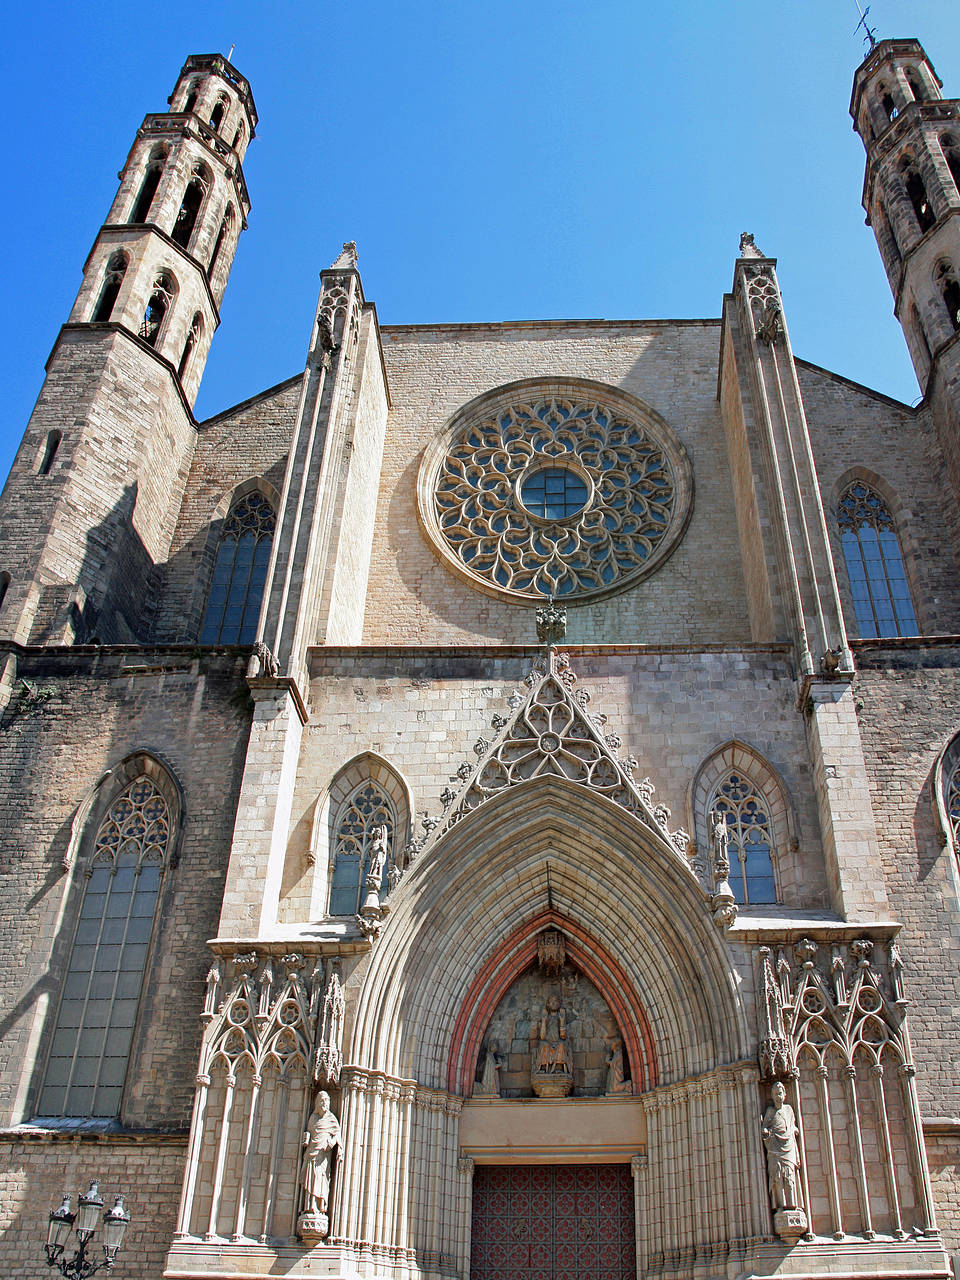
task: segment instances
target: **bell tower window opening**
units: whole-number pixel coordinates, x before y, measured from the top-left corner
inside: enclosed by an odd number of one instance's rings
[[[195,84],[191,84],[183,107],[184,113],[194,113],[199,95],[199,87]]]
[[[713,819],[720,817],[726,826],[729,842],[730,866],[730,884],[736,901],[741,904],[777,902],[777,896],[769,817],[761,794],[744,775],[732,771],[717,788],[711,807]]]
[[[172,237],[177,244],[186,250],[194,229],[208,186],[208,176],[204,166],[196,166],[190,181],[187,185],[174,227]]]
[[[917,73],[914,68],[909,67],[905,69],[905,78],[913,96],[914,100],[919,102],[924,100],[924,94]]]
[[[220,94],[214,106],[209,122],[212,129],[219,132],[222,123],[228,107],[229,101],[225,94]]]
[[[955,271],[949,263],[942,262],[936,267],[935,276],[938,289],[947,311],[948,318],[952,328],[955,332],[960,330],[960,288]]]
[[[163,323],[171,302],[176,293],[176,285],[170,273],[162,272],[155,279],[153,288],[138,335],[152,346],[157,347]]]
[[[194,315],[184,346],[178,368],[178,376],[182,379],[188,367],[192,355],[199,341],[202,331],[202,317],[199,312]]]
[[[128,261],[125,253],[119,252],[112,255],[109,259],[100,296],[92,318],[94,322],[105,322],[110,320],[126,270]]]
[[[921,232],[925,232],[933,226],[936,220],[923,180],[916,168],[907,159],[901,166],[907,194],[915,213]]]
[[[236,150],[244,138],[244,130],[242,120],[236,130],[232,143],[232,149]]]
[[[58,430],[51,430],[47,435],[42,459],[38,468],[38,475],[45,476],[50,473],[62,438],[62,433]]]
[[[87,871],[80,911],[38,1107],[39,1116],[113,1118],[119,1114],[130,1049],[171,834],[171,820],[166,800],[152,780],[144,775],[135,779],[111,804],[98,830]]]
[[[955,185],[957,195],[951,203],[955,202],[956,198],[960,196],[960,140],[950,135],[944,135],[939,139],[942,151]]]
[[[218,547],[210,589],[200,635],[200,644],[249,644],[254,642],[269,561],[275,524],[275,514],[266,497],[261,492],[252,492],[238,501],[229,513]]]
[[[11,576],[8,572],[4,571],[0,573],[0,608],[1,610],[11,581]]]
[[[857,625],[861,637],[904,636],[919,634],[899,542],[889,509],[881,497],[867,485],[858,481],[848,487],[839,503],[839,531],[852,594]]]
[[[341,807],[336,817],[329,910],[330,916],[352,916],[358,913],[362,904],[365,878],[369,872],[371,854],[376,833],[381,826],[387,828],[387,849],[391,848],[396,828],[396,818],[392,803],[385,793],[373,782],[364,782]],[[384,862],[380,890],[384,894],[388,887],[389,856]]]
[[[144,177],[130,220],[134,224],[141,224],[146,222],[162,175],[163,165],[161,161],[153,161],[149,166]]]
[[[890,123],[898,117],[898,110],[891,94],[888,88],[885,84],[879,84],[877,90],[878,98],[883,111]]]
[[[229,230],[232,228],[234,214],[232,205],[228,205],[219,229],[207,272],[208,280],[212,280],[219,258]]]

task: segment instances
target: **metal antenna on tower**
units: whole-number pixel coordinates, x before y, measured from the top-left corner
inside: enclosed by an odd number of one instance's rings
[[[232,60],[232,56],[235,48],[235,43],[230,45],[230,50],[227,56],[227,60],[228,62]]]
[[[860,16],[860,20],[854,30],[854,34],[862,26],[865,33],[864,40],[868,43],[871,50],[875,47],[877,42],[875,31],[871,29],[867,23],[867,16],[871,10],[869,5],[864,9],[861,5],[859,0],[855,0]]]

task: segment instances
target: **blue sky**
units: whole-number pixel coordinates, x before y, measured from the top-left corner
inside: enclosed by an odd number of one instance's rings
[[[364,287],[384,324],[522,318],[719,316],[742,230],[752,230],[764,252],[777,256],[795,353],[912,403],[919,396],[874,242],[860,207],[864,152],[847,115],[852,75],[864,53],[854,0],[806,0],[790,3],[616,0],[411,3],[364,0],[336,3],[51,4],[41,1],[8,14],[0,59],[6,102],[7,197],[0,209],[7,260],[0,354],[7,406],[0,437],[0,465],[5,474],[43,379],[43,364],[79,286],[82,265],[115,191],[117,174],[144,113],[162,110],[187,53],[235,50],[233,60],[252,85],[262,123],[244,166],[254,208],[241,243],[197,406],[201,419],[301,370],[321,270],[348,238],[358,241]],[[960,8],[954,0],[874,1],[870,17],[880,36],[919,36],[950,94],[960,97]]]

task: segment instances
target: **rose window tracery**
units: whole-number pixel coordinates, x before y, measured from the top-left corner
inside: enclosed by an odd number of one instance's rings
[[[445,560],[479,587],[517,601],[534,601],[546,596],[578,599],[614,592],[651,572],[675,546],[688,518],[692,484],[687,454],[664,422],[636,401],[615,389],[576,385],[562,392],[554,381],[546,388],[507,389],[456,416],[453,427],[425,458],[420,481],[420,515],[427,532]]]

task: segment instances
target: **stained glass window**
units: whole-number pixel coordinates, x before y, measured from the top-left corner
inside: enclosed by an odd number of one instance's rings
[[[944,799],[948,817],[952,830],[955,849],[960,850],[960,757],[958,757],[953,766],[946,780],[946,785],[944,791]]]
[[[88,867],[82,901],[38,1109],[40,1116],[113,1118],[118,1115],[147,956],[171,833],[167,802],[150,778],[140,775],[114,800],[100,825]]]
[[[248,644],[254,641],[270,555],[275,522],[274,511],[263,493],[254,491],[239,500],[232,509],[226,522],[218,548],[200,639],[202,644]]]
[[[388,850],[392,844],[396,823],[393,807],[389,799],[375,783],[367,782],[356,789],[353,794],[341,807],[336,817],[330,901],[330,915],[354,915],[359,911],[376,827],[387,826]],[[388,886],[388,859],[384,866],[381,888],[384,893]]]
[[[769,819],[763,798],[752,783],[740,773],[729,774],[717,789],[711,808],[713,815],[721,817],[726,824],[729,839],[730,883],[736,901],[740,904],[777,902]]]
[[[862,637],[917,635],[918,629],[905,572],[901,550],[890,512],[882,498],[864,482],[856,482],[847,488],[841,499],[839,510],[839,525],[843,550],[850,583],[858,629]]]

